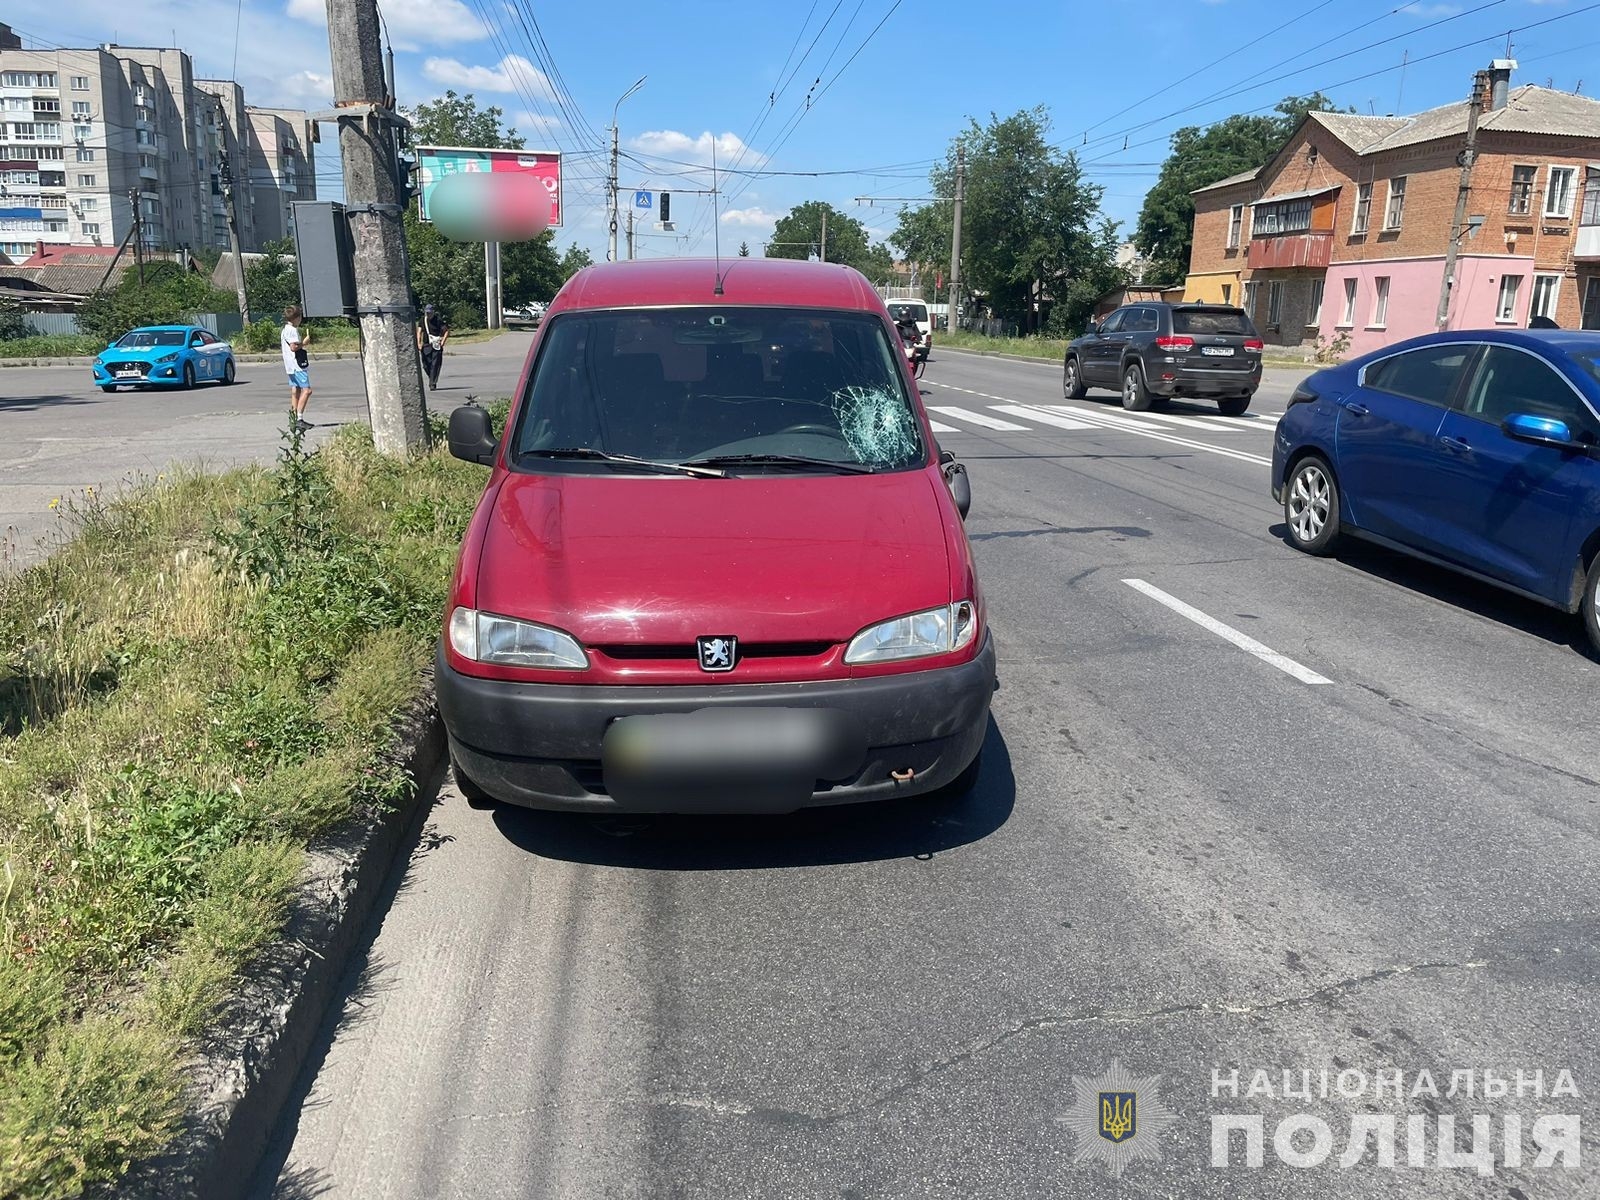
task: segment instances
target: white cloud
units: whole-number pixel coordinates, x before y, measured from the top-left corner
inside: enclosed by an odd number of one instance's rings
[[[629,141],[630,148],[645,154],[708,166],[712,165],[712,149],[715,144],[715,156],[718,167],[726,167],[743,151],[743,156],[739,161],[740,170],[762,165],[766,160],[765,156],[749,150],[738,136],[730,133],[713,136],[709,131],[693,136],[675,130],[646,131]]]
[[[415,51],[431,45],[477,41],[487,36],[487,31],[461,0],[384,0],[382,7],[383,18],[396,51]],[[291,18],[326,27],[326,0],[288,0],[286,11]]]
[[[1415,1],[1398,10],[1408,16],[1427,19],[1433,19],[1457,15],[1463,11],[1462,5],[1447,3],[1424,3]]]
[[[769,211],[757,206],[737,209],[730,209],[722,213],[721,222],[744,227],[772,227],[782,214]]]
[[[428,57],[421,68],[424,77],[436,84],[479,92],[502,93],[522,93],[548,99],[553,95],[548,79],[533,63],[519,55],[507,55],[492,67],[465,64],[454,58]]]
[[[527,110],[519,110],[510,124],[520,133],[533,135],[551,133],[561,127],[560,121],[553,117],[533,113]]]

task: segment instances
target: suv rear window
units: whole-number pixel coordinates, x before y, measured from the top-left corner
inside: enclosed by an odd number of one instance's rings
[[[512,445],[516,455],[580,448],[673,463],[734,455],[792,455],[889,471],[923,464],[926,456],[920,427],[903,381],[900,361],[880,319],[867,314],[798,309],[709,306],[568,313],[548,324]],[[603,471],[604,462],[562,462],[562,470]]]
[[[1174,334],[1236,334],[1246,336],[1255,336],[1256,332],[1248,316],[1242,309],[1217,308],[1213,309],[1174,309],[1172,314]]]

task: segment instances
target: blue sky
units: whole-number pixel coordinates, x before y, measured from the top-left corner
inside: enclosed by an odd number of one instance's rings
[[[928,168],[967,119],[1042,104],[1049,108],[1057,141],[1076,148],[1106,192],[1103,209],[1129,232],[1174,128],[1269,107],[1285,94],[1320,89],[1363,112],[1410,112],[1465,97],[1473,71],[1504,52],[1508,28],[1520,69],[1513,79],[1600,94],[1600,2],[1579,0],[1160,0],[1138,6],[1135,26],[1120,3],[959,4],[949,0],[795,0],[790,3],[685,0],[620,6],[519,0],[382,0],[382,11],[397,53],[401,103],[430,99],[449,87],[501,106],[532,146],[565,151],[567,226],[557,234],[604,257],[603,140],[617,98],[642,74],[648,82],[621,106],[622,186],[672,189],[679,237],[640,236],[639,254],[711,253],[710,198],[685,191],[710,188],[713,138],[721,165],[751,173],[723,176],[720,229],[724,253],[747,239],[758,254],[775,218],[805,199],[824,199],[860,218],[878,238],[894,229],[896,204],[857,205],[856,197],[925,197]],[[146,0],[138,24],[114,1],[12,0],[5,18],[33,44],[178,44],[194,56],[198,74],[239,78],[251,103],[319,108],[332,100],[323,0],[243,0],[237,11],[212,0]],[[337,195],[338,160],[325,140],[317,173]],[[776,172],[847,172],[819,177]],[[552,61],[565,87],[551,83]]]

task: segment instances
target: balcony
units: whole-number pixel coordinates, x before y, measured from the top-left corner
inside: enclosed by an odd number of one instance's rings
[[[1600,260],[1600,224],[1586,224],[1578,226],[1574,255],[1575,259],[1592,261]]]
[[[1304,232],[1291,234],[1254,236],[1251,240],[1247,254],[1248,265],[1253,269],[1278,268],[1298,268],[1325,269],[1330,263],[1333,236],[1331,232]]]
[[[138,169],[138,174],[142,179],[155,180],[159,180],[159,174],[155,165],[141,163]]]

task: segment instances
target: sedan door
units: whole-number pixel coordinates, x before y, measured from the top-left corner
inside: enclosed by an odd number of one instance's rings
[[[1408,351],[1369,364],[1361,373],[1357,387],[1340,399],[1335,438],[1337,469],[1349,516],[1357,527],[1431,554],[1439,552],[1433,500],[1442,466],[1442,451],[1438,441],[1439,429],[1468,368],[1480,352],[1477,343],[1447,342]]]
[[[1564,605],[1578,551],[1572,544],[1576,514],[1593,513],[1600,496],[1600,462],[1593,447],[1600,436],[1600,420],[1564,376],[1531,351],[1506,345],[1488,346],[1458,404],[1440,425],[1441,465],[1432,504],[1434,522],[1443,532],[1448,558],[1467,568]],[[1519,440],[1506,433],[1501,422],[1516,413],[1564,421],[1575,439],[1589,439],[1589,448],[1565,448]]]

